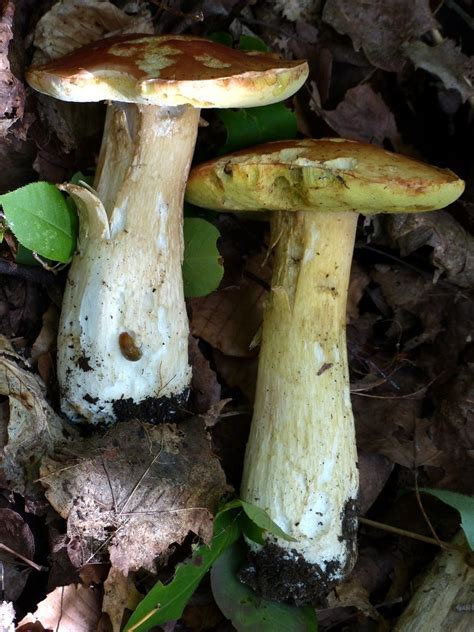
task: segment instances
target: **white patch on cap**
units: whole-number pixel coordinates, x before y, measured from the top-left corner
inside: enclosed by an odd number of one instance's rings
[[[231,66],[231,64],[220,60],[207,54],[195,56],[195,60],[202,62],[204,66],[211,68],[217,68],[215,69],[223,68],[227,68]]]
[[[160,70],[175,64],[176,60],[169,57],[182,54],[181,50],[168,46],[161,46],[157,48],[150,45],[146,47],[138,46],[136,40],[133,44],[128,42],[114,44],[109,50],[109,53],[115,56],[133,58],[137,66],[145,72],[151,75],[159,76]]]

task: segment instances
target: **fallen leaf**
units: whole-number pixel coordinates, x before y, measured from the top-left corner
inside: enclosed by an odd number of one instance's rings
[[[321,115],[328,124],[342,137],[383,145],[387,138],[395,148],[399,145],[400,139],[394,115],[380,95],[373,90],[368,83],[364,83],[348,90],[345,94],[343,99],[334,110],[321,110]]]
[[[35,30],[34,44],[36,48],[34,63],[42,63],[62,56],[78,48],[107,36],[118,35],[130,33],[153,33],[153,26],[150,15],[145,9],[139,15],[128,15],[108,1],[96,0],[64,0],[60,3],[56,3],[39,21]]]
[[[365,289],[371,281],[370,277],[366,271],[353,260],[351,268],[346,310],[348,323],[357,320],[359,313],[358,305],[364,293]]]
[[[7,132],[16,122],[22,118],[24,112],[25,92],[22,82],[17,79],[11,71],[8,56],[9,46],[13,36],[12,23],[15,10],[15,6],[13,2],[9,1],[3,1],[0,7],[0,136],[5,136]]]
[[[226,355],[236,357],[252,357],[255,353],[250,350],[250,345],[260,325],[262,318],[263,299],[266,293],[264,289],[256,283],[244,282],[240,287],[230,286],[217,291],[203,298],[195,298],[190,300],[192,312],[191,331],[194,336],[201,338]]]
[[[102,611],[108,615],[114,632],[121,632],[125,610],[133,611],[136,607],[143,597],[135,588],[132,578],[126,576],[117,569],[112,567],[104,583],[104,594],[102,607]]]
[[[198,340],[193,336],[189,336],[189,362],[192,368],[191,395],[192,401],[194,405],[193,409],[198,413],[203,414],[220,401],[221,387],[217,379],[216,373],[211,367],[208,361],[200,349]]]
[[[451,282],[463,288],[473,287],[474,281],[474,236],[466,232],[462,226],[446,211],[439,211],[435,213],[403,214],[384,217],[384,221],[390,241],[390,246],[400,250],[401,255],[405,257],[422,247],[427,245],[433,247],[432,260],[433,264],[438,268],[439,274],[444,273]]]
[[[216,349],[213,354],[214,359],[218,373],[230,388],[238,387],[249,401],[254,402],[258,367],[258,357],[243,358],[228,356],[221,353]]]
[[[60,587],[49,593],[45,599],[39,603],[36,612],[27,614],[18,624],[17,632],[28,632],[30,624],[40,623],[44,628],[54,630],[54,632],[90,632],[95,630],[101,615],[100,605],[101,601],[100,590],[86,588],[82,586],[70,585],[65,587]]]
[[[358,455],[359,485],[359,489],[357,503],[360,515],[365,515],[382,491],[393,469],[393,462],[381,454],[373,454],[359,450]]]
[[[206,540],[212,535],[212,515],[220,498],[226,490],[225,478],[218,461],[211,453],[209,439],[200,420],[192,419],[179,425],[167,424],[156,426],[144,424],[135,421],[115,426],[103,436],[96,435],[87,439],[79,439],[65,450],[43,460],[41,468],[41,482],[46,488],[46,496],[58,513],[68,520],[67,531],[70,538],[69,555],[77,567],[92,560],[101,561],[108,548],[111,564],[124,574],[142,567],[153,571],[155,558],[161,556],[162,562],[170,553],[170,545],[182,542],[190,531]]]
[[[456,46],[454,41],[447,39],[435,46],[430,46],[421,41],[417,41],[407,44],[403,49],[416,68],[420,68],[438,77],[442,82],[445,88],[457,91],[461,96],[463,103],[474,96],[474,57],[469,57],[463,54],[460,47]]]
[[[368,59],[375,67],[390,71],[399,71],[403,66],[405,58],[401,48],[404,43],[417,38],[436,26],[430,7],[429,0],[366,0],[362,3],[355,3],[351,0],[327,0],[324,7],[322,17],[324,21],[332,26],[338,33],[348,35],[351,39],[355,50],[363,50]]]
[[[29,527],[18,513],[6,508],[0,509],[0,543],[15,552],[32,561],[34,556],[35,550],[34,537]],[[32,569],[19,558],[0,547],[0,559],[3,565],[3,578],[2,583],[4,588],[5,598],[10,601],[16,601],[22,593],[24,589],[29,575]]]
[[[353,607],[375,621],[381,621],[382,617],[370,602],[370,596],[367,590],[361,584],[356,581],[348,580],[329,593],[328,598],[328,605],[330,608],[347,607]]]
[[[67,441],[74,431],[66,429],[61,419],[53,410],[45,398],[44,387],[37,376],[33,374],[27,362],[15,352],[6,338],[0,335],[0,394],[8,397],[9,401],[8,444],[2,449],[0,468],[11,490],[21,494],[34,496],[39,492],[35,480],[38,476],[39,462],[43,455],[53,450],[56,444]]]

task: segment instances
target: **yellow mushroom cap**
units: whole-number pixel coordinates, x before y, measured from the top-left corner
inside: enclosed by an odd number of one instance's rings
[[[176,35],[164,36],[126,35],[101,40],[44,65],[30,67],[26,74],[27,82],[36,90],[62,100],[81,102],[105,100],[172,106],[189,104],[198,107],[251,107],[278,102],[292,95],[301,87],[308,75],[308,64],[304,61],[281,60],[269,53],[245,53],[202,38]]]
[[[464,191],[464,182],[449,170],[438,168],[417,160],[372,145],[344,139],[334,138],[317,140],[279,141],[243,150],[197,166],[190,173],[186,193],[186,200],[201,207],[217,210],[264,211],[272,210],[289,211],[354,211],[362,214],[421,212],[443,208],[457,199]]]

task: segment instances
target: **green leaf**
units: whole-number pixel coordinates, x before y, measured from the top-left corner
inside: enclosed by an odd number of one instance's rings
[[[264,52],[268,52],[270,49],[264,41],[258,37],[246,35],[241,35],[239,41],[238,48],[243,51],[248,52],[255,51]]]
[[[70,183],[78,185],[82,182],[83,182],[91,187],[93,186],[94,176],[90,175],[87,175],[80,171],[74,173],[70,179]]]
[[[183,266],[183,272],[184,294],[189,297],[202,296],[208,294],[217,288],[223,276],[223,268],[220,255],[216,243],[220,235],[218,230],[210,223],[200,218],[184,218],[184,238],[185,246]]]
[[[216,516],[214,524],[214,534],[210,545],[202,545],[197,548],[190,559],[177,567],[173,580],[165,585],[159,581],[140,603],[130,618],[125,628],[125,632],[144,632],[155,626],[180,618],[186,605],[202,579],[216,559],[239,538],[240,533],[235,512],[225,510]]]
[[[274,522],[266,512],[262,509],[245,501],[240,500],[242,508],[248,517],[259,527],[278,537],[290,542],[296,541],[297,540],[287,534]]]
[[[15,259],[16,263],[22,265],[38,267],[40,265],[39,261],[34,258],[32,251],[27,248],[25,248],[22,244],[18,244],[17,253],[16,251]]]
[[[232,623],[238,632],[303,632],[317,632],[317,622],[314,609],[310,607],[297,607],[266,600],[256,595],[251,589],[240,582],[237,577],[237,573],[246,556],[246,548],[242,542],[237,542],[227,549],[214,564],[211,571],[211,585],[214,597],[221,611]]]
[[[457,510],[461,516],[461,526],[464,531],[467,541],[471,549],[474,550],[474,497],[465,495],[459,493],[443,490],[438,490],[426,488],[420,488],[420,491],[428,493]]]
[[[231,109],[225,109],[217,110],[217,114],[225,127],[227,135],[226,141],[220,149],[220,154],[226,153],[261,143],[278,140],[295,138],[297,134],[297,124],[295,114],[282,103],[278,103],[261,107],[235,110]]]
[[[247,539],[261,545],[265,544],[264,531],[262,528],[258,526],[242,511],[238,518],[239,527],[243,534]]]
[[[52,260],[67,263],[71,258],[75,248],[77,231],[77,216],[69,207],[63,195],[54,185],[46,182],[38,182],[27,185],[7,194],[0,195],[0,203],[3,208],[7,224],[17,239],[19,243],[42,256]]]

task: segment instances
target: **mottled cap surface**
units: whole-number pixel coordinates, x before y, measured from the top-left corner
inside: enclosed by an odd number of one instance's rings
[[[169,36],[127,35],[104,39],[44,65],[31,67],[26,74],[27,81],[36,90],[62,100],[82,102],[108,100],[172,106],[188,104],[198,107],[248,107],[268,104],[283,100],[298,90],[309,75],[306,61],[281,60],[269,53],[245,53],[202,38],[175,35]]]
[[[197,166],[191,171],[187,186],[186,199],[193,204],[215,210],[280,211],[353,211],[365,214],[430,211],[443,208],[458,198],[464,190],[464,182],[449,170],[437,168],[423,162],[367,144],[349,140],[335,138],[329,139],[274,142],[237,152]]]

